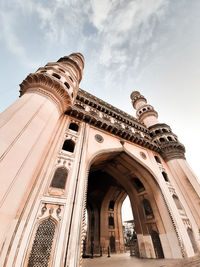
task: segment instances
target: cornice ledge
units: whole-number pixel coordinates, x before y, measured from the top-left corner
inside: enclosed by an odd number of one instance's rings
[[[62,82],[53,77],[46,73],[30,73],[23,81],[20,85],[20,97],[24,94],[28,92],[35,92],[50,98],[51,100],[53,99],[55,104],[59,105],[59,109],[62,113],[71,108],[72,104],[72,102],[71,98],[69,94],[65,88]]]
[[[184,145],[179,142],[166,142],[160,146],[160,152],[159,152],[165,161],[168,161],[172,159],[185,159],[185,149]]]
[[[95,96],[87,92],[80,88],[79,89],[77,97],[81,97],[90,98],[87,100],[94,101],[94,103],[98,105],[99,104],[116,113],[119,115],[120,115],[127,118],[128,119],[134,121],[139,124],[143,127],[145,128],[147,127],[136,118],[125,112],[117,108],[110,104]]]
[[[88,112],[83,109],[78,109],[77,107],[75,110],[73,106],[73,109],[66,112],[66,114],[86,122],[94,127],[98,128],[115,135],[118,136],[123,139],[137,144],[147,148],[155,151],[159,151],[160,147],[151,140],[146,137],[142,137],[139,132],[132,132],[131,129],[125,129],[121,126],[106,120],[97,116],[94,116]]]

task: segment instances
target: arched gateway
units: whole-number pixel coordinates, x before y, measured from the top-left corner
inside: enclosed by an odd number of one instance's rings
[[[200,187],[184,156],[185,150],[169,126],[157,120],[158,114],[154,109],[137,90],[131,93],[132,106],[136,109],[136,118],[116,108],[79,88],[84,66],[84,58],[79,52],[62,58],[56,62],[50,63],[27,76],[20,86],[20,98],[0,115],[0,223],[0,265],[5,267],[16,266],[36,267],[41,266],[54,266],[77,267],[82,265],[83,240],[86,238],[84,253],[95,253],[103,252],[110,248],[111,253],[121,253],[125,251],[122,227],[121,210],[122,203],[126,196],[130,198],[135,224],[139,256],[146,258],[174,258],[191,257],[198,253],[200,248],[199,239],[200,220],[199,205]],[[86,208],[88,213],[88,230],[85,234],[85,218]]]

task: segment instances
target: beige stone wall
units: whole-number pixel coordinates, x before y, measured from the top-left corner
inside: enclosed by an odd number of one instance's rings
[[[128,178],[126,179],[119,171],[119,177],[128,193],[131,201],[134,217],[137,221],[138,239],[141,257],[155,258],[155,253],[151,237],[146,226],[149,223],[158,230],[165,258],[181,258],[184,250],[186,256],[194,256],[194,250],[187,232],[187,223],[192,227],[196,241],[198,243],[198,229],[197,194],[185,176],[190,180],[197,190],[196,180],[184,160],[178,160],[166,163],[160,158],[163,164],[158,164],[154,158],[155,152],[127,141],[120,143],[120,138],[67,116],[60,116],[55,105],[44,97],[27,93],[12,106],[3,115],[1,120],[4,151],[8,151],[2,160],[2,174],[6,168],[7,180],[3,179],[4,186],[1,190],[3,198],[2,213],[2,241],[6,239],[1,254],[1,263],[7,266],[20,266],[23,262],[26,266],[36,230],[39,223],[51,215],[57,224],[51,259],[52,266],[79,266],[81,262],[81,239],[83,235],[82,231],[84,224],[83,216],[85,208],[88,173],[92,164],[101,156],[112,155],[117,152],[124,152],[129,158],[129,164],[133,165],[128,171],[140,178],[146,189],[144,193],[137,193]],[[52,191],[50,185],[54,172],[58,166],[65,166],[68,171],[67,185],[63,191],[56,190]],[[150,201],[155,219],[147,220],[142,212],[141,201],[144,196]],[[67,137],[75,141],[75,151],[71,153],[62,150],[62,144]],[[172,197],[173,192],[177,194],[186,212],[182,214],[177,208]],[[77,133],[69,129],[69,123],[74,120],[80,125]],[[170,182],[166,182],[161,174],[164,169],[167,174]],[[104,139],[102,143],[97,142],[95,137],[98,133]],[[121,244],[123,239],[121,232],[115,240]],[[118,216],[114,214],[116,223],[120,228],[121,222]],[[14,122],[16,126],[14,130],[11,126]],[[5,139],[5,131],[10,133]],[[121,201],[118,210],[119,214],[121,207]],[[44,214],[41,210],[46,207]],[[108,238],[102,236],[102,240]]]

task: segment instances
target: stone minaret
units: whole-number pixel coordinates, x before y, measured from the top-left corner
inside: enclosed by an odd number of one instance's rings
[[[37,216],[41,216],[47,212],[53,217],[58,218],[60,213],[64,212],[61,203],[57,200],[52,205],[48,206],[52,199],[49,199],[46,203],[41,202],[41,196],[44,195],[45,189],[43,188],[48,170],[47,161],[53,154],[59,138],[59,134],[63,131],[64,113],[71,108],[76,98],[82,76],[84,65],[84,57],[79,53],[75,53],[61,58],[56,62],[49,63],[44,67],[39,68],[35,73],[29,74],[20,86],[20,98],[0,115],[0,189],[0,249],[1,253],[0,266],[22,266],[23,259],[26,258],[23,266],[26,266],[28,259],[24,252],[28,244],[27,228],[30,234],[35,226],[30,224],[30,216],[33,223]],[[43,208],[39,215],[34,211]],[[31,255],[29,261],[33,260]],[[23,250],[19,251],[19,246]],[[52,218],[52,227],[54,222]]]
[[[185,149],[184,145],[180,143],[176,135],[172,131],[170,127],[166,124],[157,122],[158,114],[151,105],[148,105],[146,99],[137,91],[132,91],[131,98],[133,106],[136,110],[136,114],[139,121],[145,124],[148,129],[153,142],[159,146],[159,153],[163,159],[166,163],[172,175],[171,183],[174,187],[171,191],[172,194],[180,195],[181,201],[183,203],[183,206],[186,202],[190,209],[186,211],[191,217],[194,216],[196,225],[199,225],[200,221],[200,215],[198,207],[199,205],[200,188],[197,177],[195,175],[188,164],[185,157]],[[179,228],[184,230],[184,227],[190,227],[188,223],[189,219],[185,216],[185,211],[180,211],[182,219],[179,222]],[[162,172],[166,181],[169,182],[168,178],[166,173]],[[180,234],[184,237],[184,232]],[[162,165],[159,165],[161,169],[162,171]],[[182,204],[179,204],[179,209],[180,207]]]

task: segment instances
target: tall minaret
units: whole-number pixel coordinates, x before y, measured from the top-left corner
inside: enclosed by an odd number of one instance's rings
[[[166,163],[172,175],[171,178],[171,182],[178,188],[180,195],[184,196],[181,201],[188,204],[188,214],[191,214],[191,218],[193,215],[195,219],[195,224],[200,228],[199,197],[200,197],[200,186],[197,178],[191,169],[186,160],[185,155],[185,149],[184,145],[180,143],[176,135],[172,131],[170,127],[166,124],[157,122],[158,114],[151,105],[148,105],[145,97],[141,95],[138,91],[132,91],[131,98],[133,106],[136,110],[136,114],[139,121],[145,124],[149,131],[150,136],[155,143],[159,146],[159,153],[163,159]],[[183,222],[186,228],[189,226],[185,223],[187,220],[192,224],[188,218],[183,218]],[[198,228],[194,230],[198,233]]]
[[[20,266],[14,264],[8,263],[12,257],[5,253],[10,253],[11,245],[14,241],[15,233],[22,227],[20,223],[27,225],[26,219],[22,222],[22,213],[27,219],[25,207],[28,205],[30,197],[39,174],[45,158],[48,157],[49,150],[53,143],[54,138],[63,122],[65,112],[72,107],[77,94],[82,76],[84,65],[84,57],[79,53],[74,53],[70,55],[60,58],[57,62],[49,63],[44,67],[39,68],[35,73],[29,74],[20,86],[20,98],[0,115],[0,191],[0,251],[2,251],[0,262],[0,266]]]

